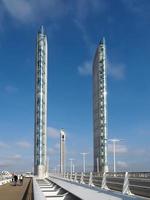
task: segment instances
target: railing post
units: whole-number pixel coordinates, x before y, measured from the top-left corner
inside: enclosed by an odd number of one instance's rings
[[[72,181],[72,172],[70,175],[70,181]]]
[[[69,175],[67,171],[66,178],[67,179],[69,179]]]
[[[89,182],[89,186],[93,186],[94,188],[93,179],[93,175],[91,171],[90,173]]]
[[[77,179],[77,173],[75,173],[74,181],[77,182],[78,182]]]
[[[84,184],[84,173],[82,171],[81,176],[80,183],[83,184]]]
[[[109,190],[109,189],[106,182],[107,180],[106,179],[107,175],[106,172],[104,172],[102,182],[101,189]]]
[[[125,175],[123,187],[123,189],[122,193],[125,194],[129,195],[133,195],[133,193],[131,193],[129,186],[128,173],[127,171],[125,174]]]

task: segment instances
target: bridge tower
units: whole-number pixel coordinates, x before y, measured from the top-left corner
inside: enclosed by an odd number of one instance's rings
[[[37,36],[36,56],[35,79],[35,113],[34,134],[34,174],[40,177],[42,177],[46,176],[47,172],[47,158],[46,154],[47,152],[47,37],[45,33],[44,32],[43,26],[41,26],[41,28],[38,33]]]
[[[93,65],[93,126],[93,130],[94,154],[94,172],[106,172],[108,171],[107,158],[107,84],[106,80],[107,76],[106,71],[106,54],[105,43],[105,39],[103,38],[100,42],[95,54]]]
[[[65,151],[65,147],[66,135],[63,128],[62,130],[61,128],[60,135],[60,173],[63,174],[65,173],[65,156],[66,158]]]

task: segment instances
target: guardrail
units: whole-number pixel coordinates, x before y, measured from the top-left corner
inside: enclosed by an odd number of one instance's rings
[[[31,178],[27,178],[30,179],[27,186],[23,195],[22,200],[34,200],[33,194],[34,196],[33,191],[33,179]]]
[[[9,177],[4,175],[0,175],[0,185],[1,185],[5,184],[12,181],[11,180],[10,175]]]
[[[37,200],[45,200],[44,194],[42,192],[37,182],[35,177],[33,177],[33,189],[34,199]]]
[[[112,173],[110,172],[102,174],[103,173],[94,173],[90,172],[92,173],[71,173],[73,174],[67,173],[63,175],[65,176],[62,176],[68,180],[76,182],[83,184],[87,184],[91,186],[92,187],[96,187],[101,188],[107,190],[113,190],[121,192],[124,194],[131,195],[137,195],[150,198],[150,172],[129,172]]]

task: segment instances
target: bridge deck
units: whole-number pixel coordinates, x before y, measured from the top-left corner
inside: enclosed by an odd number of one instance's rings
[[[17,186],[15,186],[11,183],[8,183],[4,185],[0,186],[0,199],[5,200],[22,200],[28,185],[30,181],[30,179],[28,178],[24,178],[23,185],[19,185],[19,184],[18,182]]]
[[[101,199],[106,200],[125,200],[134,200],[132,199],[138,200],[140,200],[143,199],[136,196],[132,196],[132,197],[125,195],[123,195],[117,192],[113,191],[108,191],[100,189],[92,188],[91,188],[86,185],[82,185],[77,183],[71,182],[68,181],[63,179],[54,177],[50,177],[49,180],[53,182],[63,188],[67,191],[73,194],[80,199],[85,200],[92,200],[90,199],[99,200]]]

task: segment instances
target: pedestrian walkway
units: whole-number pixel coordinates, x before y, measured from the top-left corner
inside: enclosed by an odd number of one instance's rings
[[[0,186],[0,200],[22,200],[28,186],[30,181],[30,178],[24,178],[23,185],[19,185],[19,184],[18,182],[17,186],[13,186],[13,184],[12,183],[8,183],[4,185]]]

